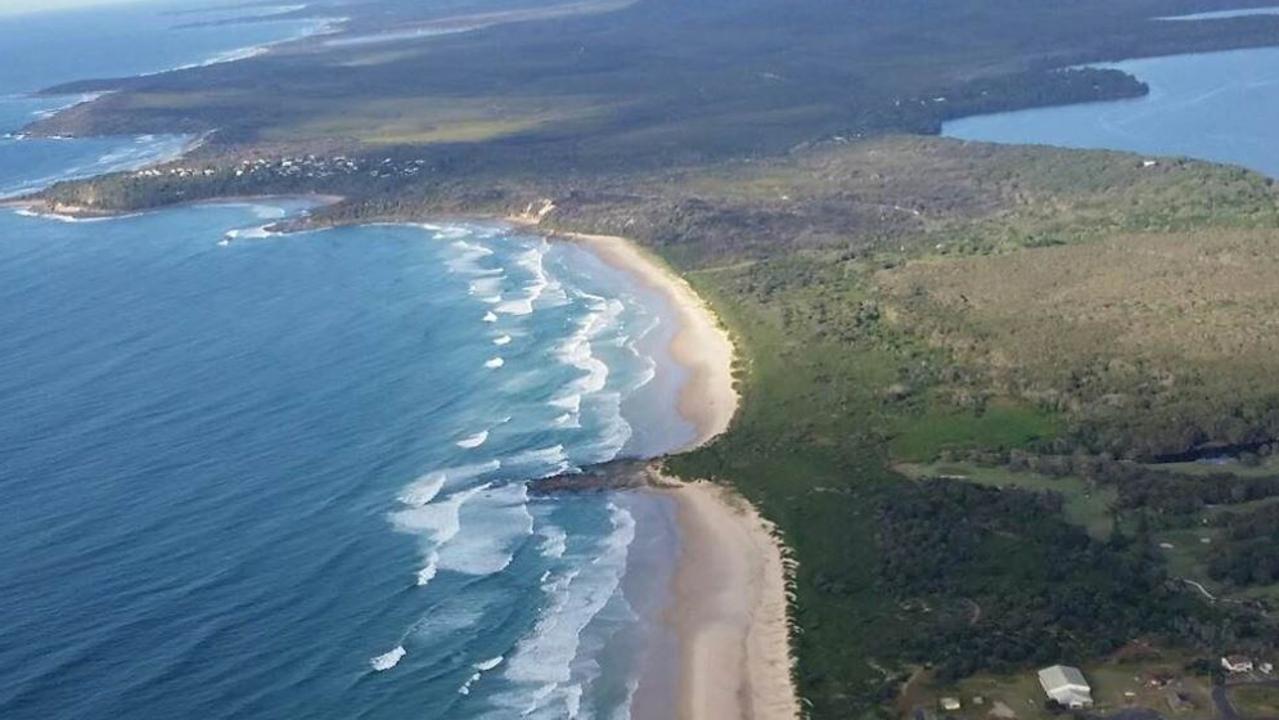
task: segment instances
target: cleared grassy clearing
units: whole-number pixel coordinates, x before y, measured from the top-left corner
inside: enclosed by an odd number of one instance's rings
[[[1230,696],[1233,704],[1242,716],[1248,718],[1268,718],[1279,717],[1279,687],[1252,685],[1236,687],[1230,690]]]
[[[1054,437],[1061,429],[1060,419],[1040,409],[1007,401],[996,401],[978,413],[949,407],[944,404],[931,405],[923,416],[905,418],[901,423],[901,433],[893,438],[890,447],[894,457],[902,460],[919,462],[929,460],[946,451],[980,449],[1002,449],[1021,448]]]
[[[1111,509],[1118,495],[1113,487],[1097,486],[1076,477],[1055,478],[1031,472],[1016,472],[1003,468],[982,467],[969,463],[947,463],[913,464],[895,464],[895,469],[912,478],[947,477],[999,488],[1013,487],[1040,492],[1055,492],[1063,496],[1065,515],[1069,521],[1084,528],[1094,537],[1101,540],[1109,538],[1114,528],[1114,520]]]
[[[300,124],[271,128],[263,132],[263,139],[295,142],[299,140],[343,138],[363,144],[382,145],[424,145],[437,143],[478,142],[521,133],[588,115],[588,102],[566,98],[555,102],[529,101],[516,102],[497,100],[418,97],[390,100],[376,100],[344,108],[338,113],[319,105],[313,117]]]
[[[1185,653],[1143,646],[1137,657],[1125,657],[1124,651],[1104,660],[1082,664],[1081,668],[1092,687],[1096,713],[1105,714],[1129,708],[1150,708],[1169,718],[1202,718],[1212,713],[1211,678],[1187,672],[1184,667],[1196,657]],[[1056,716],[1044,707],[1045,695],[1033,670],[1007,675],[981,674],[949,687],[937,687],[924,684],[915,699],[915,704],[936,707],[941,697],[959,697],[965,707],[954,716],[973,720],[993,718],[991,711],[997,701],[1002,703],[1021,720],[1047,720]],[[974,704],[974,698],[982,698],[982,705]]]

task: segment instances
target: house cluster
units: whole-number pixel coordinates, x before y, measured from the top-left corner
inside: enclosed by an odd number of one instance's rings
[[[341,155],[328,158],[307,155],[274,159],[243,160],[233,172],[236,177],[263,175],[277,177],[313,178],[319,179],[340,175],[353,175],[363,173],[375,178],[412,177],[421,173],[426,163],[423,159],[398,161],[388,157],[380,161],[351,158]]]
[[[200,176],[210,176],[215,175],[217,171],[213,168],[171,167],[165,168],[150,168],[138,171],[134,173],[134,177],[152,177],[171,176],[183,178],[188,178]]]
[[[344,156],[324,157],[305,155],[270,159],[262,158],[241,161],[230,168],[175,166],[143,169],[135,172],[133,177],[152,178],[165,176],[180,178],[208,177],[223,174],[230,174],[237,178],[298,178],[317,179],[364,174],[374,178],[411,178],[423,172],[426,163],[424,159],[404,160],[395,160],[389,157],[378,160],[355,159]]]

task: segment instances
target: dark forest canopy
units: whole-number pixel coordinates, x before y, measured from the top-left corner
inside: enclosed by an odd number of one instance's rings
[[[38,124],[39,132],[212,131],[214,146],[332,142],[371,146],[411,145],[446,154],[459,139],[468,146],[466,169],[503,172],[534,164],[558,171],[604,172],[779,151],[824,138],[895,132],[937,133],[943,120],[973,113],[1139,95],[1146,87],[1116,71],[1065,71],[1078,63],[1269,44],[1279,39],[1279,18],[1254,17],[1245,22],[1161,22],[1154,17],[1224,5],[1167,0],[1054,2],[914,0],[910,1],[788,0],[642,0],[626,6],[605,0],[572,4],[512,2],[508,23],[465,3],[456,4],[463,18],[485,17],[479,30],[390,42],[336,46],[320,40],[299,43],[260,58],[140,78],[73,83],[55,92],[115,89],[123,91]],[[416,22],[411,4],[386,0],[344,6],[354,36]]]

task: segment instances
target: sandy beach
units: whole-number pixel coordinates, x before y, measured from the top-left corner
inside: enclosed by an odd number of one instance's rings
[[[728,488],[708,482],[684,483],[670,480],[661,491],[676,500],[681,549],[667,619],[678,636],[680,658],[677,710],[680,720],[792,720],[799,717],[799,706],[792,680],[787,608],[787,563],[775,530],[748,501]],[[679,410],[698,430],[693,448],[709,442],[728,428],[739,405],[732,374],[734,347],[712,311],[687,283],[659,260],[626,239],[610,236],[574,234],[566,236],[585,245],[610,264],[627,271],[667,297],[680,324],[670,347],[674,360],[689,370],[690,378],[680,393]],[[646,697],[642,685],[632,712],[637,720],[669,720],[669,699]]]
[[[667,298],[679,324],[670,348],[673,359],[688,370],[690,377],[680,393],[678,410],[697,430],[697,436],[688,449],[706,444],[727,429],[737,409],[738,399],[732,376],[734,351],[731,341],[714,314],[686,281],[634,243],[620,237],[574,233],[562,235],[585,245],[612,266],[623,269]]]
[[[753,506],[730,489],[700,481],[667,491],[678,500],[681,555],[676,574],[671,619],[680,640],[681,660],[678,717],[684,720],[793,720],[799,717],[799,707],[792,681],[787,609],[786,568],[781,546],[770,524],[761,518]]]

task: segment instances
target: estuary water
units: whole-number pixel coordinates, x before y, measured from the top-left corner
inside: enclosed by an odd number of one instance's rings
[[[309,208],[302,200],[180,207],[101,221],[69,221],[0,208],[0,617],[0,718],[626,718],[638,677],[672,642],[660,619],[678,543],[670,506],[658,496],[609,494],[548,498],[529,494],[528,480],[623,456],[647,456],[683,446],[695,433],[674,411],[683,373],[667,353],[674,325],[663,299],[581,248],[486,224],[372,225],[276,236],[265,227]],[[38,141],[11,136],[0,147],[0,183],[25,187],[159,157],[185,138],[131,138]],[[256,24],[180,30],[155,6],[135,6],[95,16],[138,32],[132,43],[169,47],[171,33],[215,33],[219,41],[105,67],[106,50],[78,75],[151,71],[204,60],[254,44],[236,34]],[[16,133],[30,114],[68,100],[27,99],[21,93],[77,76],[69,66],[22,86],[4,85],[3,128]],[[38,17],[40,23],[64,22],[83,45],[96,42],[76,12]],[[0,55],[13,50],[8,35],[32,18],[0,21]]]
[[[1279,178],[1279,149],[1274,128],[1279,127],[1279,48],[1257,49],[1142,59],[1101,66],[1121,69],[1150,84],[1150,95],[1137,99],[1028,110],[966,118],[944,124],[943,135],[965,140],[1121,150],[1152,155],[1184,156],[1242,166]]]

